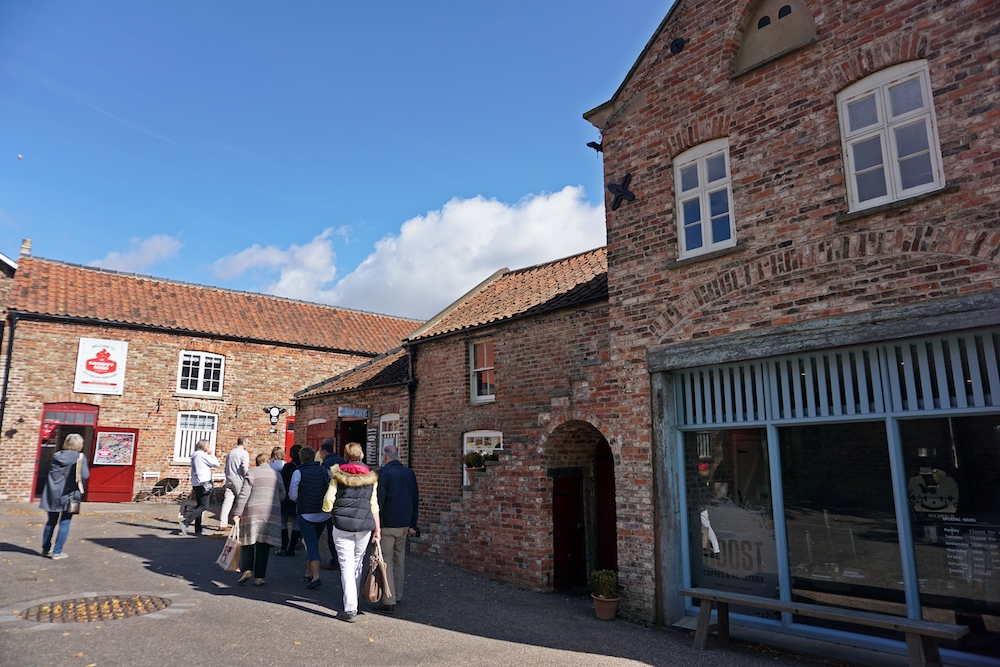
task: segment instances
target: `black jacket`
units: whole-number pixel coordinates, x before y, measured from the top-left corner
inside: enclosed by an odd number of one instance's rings
[[[378,472],[378,497],[380,513],[380,523],[383,528],[400,528],[405,527],[417,529],[419,497],[416,478],[413,471],[397,460],[391,461],[380,468]]]

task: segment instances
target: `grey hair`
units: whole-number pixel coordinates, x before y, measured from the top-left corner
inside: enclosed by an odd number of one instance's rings
[[[383,449],[383,454],[386,460],[389,461],[399,460],[399,456],[398,447],[395,445],[386,445]]]
[[[80,434],[75,433],[71,433],[64,438],[61,449],[79,452],[83,450],[84,440]]]
[[[202,451],[208,451],[211,444],[209,440],[205,439],[200,439],[195,445],[195,450]]]

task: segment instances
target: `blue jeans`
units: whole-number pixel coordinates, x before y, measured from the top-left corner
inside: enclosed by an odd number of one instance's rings
[[[300,515],[299,518],[299,529],[307,550],[307,560],[312,561],[316,561],[320,560],[318,541],[319,535],[326,523],[315,523],[307,520]]]
[[[55,544],[52,554],[61,554],[68,535],[71,520],[73,515],[67,512],[51,511],[48,514],[48,519],[44,528],[43,535],[42,554],[48,554],[52,545],[52,536],[57,522],[59,526]]]

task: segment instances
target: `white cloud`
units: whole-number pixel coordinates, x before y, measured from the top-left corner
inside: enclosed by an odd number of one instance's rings
[[[160,261],[174,257],[183,245],[179,239],[165,234],[157,234],[145,239],[131,238],[129,251],[123,253],[111,252],[102,259],[92,261],[88,265],[102,268],[128,272],[143,272]]]
[[[303,246],[293,245],[286,250],[256,245],[215,262],[215,274],[227,280],[250,272],[278,273],[278,278],[260,291],[288,297],[426,320],[500,268],[523,268],[601,246],[606,243],[603,207],[586,203],[582,187],[567,187],[559,192],[529,196],[513,206],[487,198],[452,199],[440,209],[405,221],[398,234],[386,236],[376,243],[374,251],[353,271],[335,283],[337,272],[332,237],[347,239],[347,228],[328,229]]]

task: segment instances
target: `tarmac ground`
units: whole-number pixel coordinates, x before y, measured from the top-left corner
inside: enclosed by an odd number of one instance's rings
[[[845,663],[738,640],[724,646],[711,639],[707,651],[694,650],[692,632],[647,626],[622,619],[598,621],[585,591],[568,594],[531,592],[414,555],[407,557],[405,599],[391,616],[373,612],[366,602],[355,624],[339,622],[342,606],[339,572],[322,570],[323,586],[308,591],[303,582],[304,558],[270,557],[265,586],[237,585],[237,574],[221,570],[214,562],[225,540],[213,516],[207,513],[205,536],[182,537],[176,521],[178,505],[165,503],[84,504],[83,513],[73,518],[64,559],[55,561],[38,555],[46,513],[29,503],[1,503],[0,512],[0,667],[167,667],[205,664],[288,667],[320,665],[564,665],[569,667],[647,665],[737,666],[812,664],[840,665]],[[142,595],[161,598],[170,604],[162,610],[135,616],[92,621],[42,622],[20,618],[26,610],[67,600],[108,596],[122,600]]]

